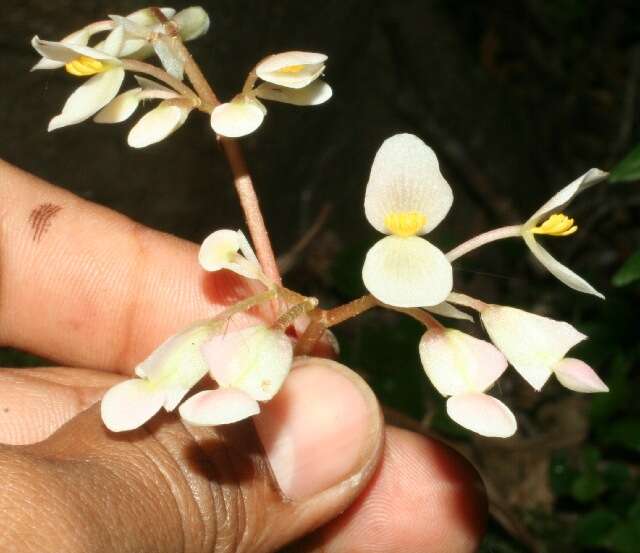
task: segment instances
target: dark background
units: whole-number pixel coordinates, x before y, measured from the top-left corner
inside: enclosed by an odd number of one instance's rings
[[[266,54],[295,49],[328,53],[326,78],[335,90],[331,102],[311,109],[269,103],[269,114],[259,132],[242,140],[278,254],[287,253],[327,204],[331,210],[319,233],[286,275],[286,285],[319,297],[326,307],[351,299],[363,290],[359,273],[364,253],[378,236],[363,217],[363,193],[373,155],[383,139],[397,132],[414,132],[434,148],[455,194],[454,208],[429,239],[444,249],[487,229],[524,221],[547,197],[592,166],[611,170],[640,141],[638,91],[640,72],[640,2],[592,0],[523,1],[282,1],[214,0],[202,3],[213,20],[208,35],[188,45],[223,101],[238,92],[248,71]],[[482,550],[493,553],[523,551],[606,551],[629,553],[640,551],[640,419],[638,415],[638,286],[614,287],[611,277],[640,245],[640,191],[636,181],[601,185],[578,198],[568,211],[581,228],[571,239],[546,241],[552,252],[608,296],[606,303],[571,291],[539,268],[520,241],[505,241],[464,258],[454,266],[456,288],[482,298],[571,321],[592,339],[574,352],[591,362],[611,387],[611,393],[594,399],[567,392],[552,382],[536,395],[514,374],[502,379],[495,393],[515,409],[521,427],[516,438],[504,441],[474,438],[446,419],[441,400],[425,380],[417,359],[418,326],[388,313],[373,313],[338,330],[345,360],[363,373],[389,408],[389,419],[449,439],[471,457],[487,481],[494,516]],[[242,217],[224,158],[216,146],[206,117],[196,113],[172,138],[139,152],[128,147],[125,138],[131,122],[108,127],[87,123],[46,133],[47,121],[57,113],[78,81],[63,71],[28,72],[38,57],[28,44],[34,34],[53,41],[110,13],[126,14],[147,4],[138,1],[4,0],[4,31],[0,37],[0,158],[158,229],[200,242],[213,229],[238,226]],[[1,361],[28,362],[19,353],[3,351]],[[190,4],[178,0],[170,5],[179,9]]]

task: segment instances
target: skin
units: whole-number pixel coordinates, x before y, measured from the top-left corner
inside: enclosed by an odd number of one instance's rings
[[[485,497],[474,470],[458,455],[433,439],[384,425],[374,395],[354,371],[321,357],[300,359],[281,391],[255,420],[217,428],[189,427],[172,413],[162,413],[136,432],[112,434],[101,424],[98,401],[105,390],[122,379],[164,339],[195,320],[208,317],[252,291],[252,284],[226,272],[206,274],[197,266],[197,246],[143,227],[117,213],[87,202],[0,161],[0,344],[37,353],[62,365],[49,368],[0,370],[0,445],[0,471],[2,475],[0,551],[226,552],[313,551],[329,553],[468,552],[475,551],[487,517]],[[274,434],[279,427],[289,429],[301,444],[297,470],[282,477],[282,458],[275,464]],[[58,207],[46,226],[33,227],[33,211],[46,203]],[[341,402],[351,407],[344,419],[323,425],[323,417]]]

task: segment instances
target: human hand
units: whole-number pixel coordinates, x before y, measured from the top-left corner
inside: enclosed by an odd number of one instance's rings
[[[365,383],[348,368],[326,359],[299,359],[279,394],[251,422],[215,428],[186,427],[174,414],[158,415],[141,430],[112,435],[102,424],[96,403],[107,388],[116,383],[164,339],[195,320],[205,318],[251,292],[249,283],[227,273],[202,274],[194,245],[145,228],[109,210],[86,202],[0,161],[0,343],[39,354],[65,366],[54,368],[0,371],[0,443],[29,445],[0,446],[0,471],[3,483],[0,511],[5,514],[0,540],[0,551],[95,551],[142,552],[275,551],[290,543],[293,551],[409,553],[473,551],[482,531],[487,506],[473,471],[458,455],[436,441],[382,424],[377,402]]]

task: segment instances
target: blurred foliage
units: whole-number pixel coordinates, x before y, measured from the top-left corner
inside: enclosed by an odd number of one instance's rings
[[[614,167],[610,174],[610,181],[612,182],[635,181],[640,179],[640,145],[638,145],[619,164]]]
[[[616,286],[624,286],[634,282],[640,279],[640,250],[638,250],[625,261],[621,268],[617,271],[612,280],[613,284]]]

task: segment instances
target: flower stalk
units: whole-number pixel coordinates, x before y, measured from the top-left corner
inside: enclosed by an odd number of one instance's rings
[[[498,228],[478,235],[464,242],[450,251],[446,255],[447,259],[451,262],[482,246],[498,240],[514,237],[520,237],[522,233],[522,225],[513,225]]]

